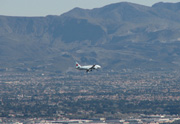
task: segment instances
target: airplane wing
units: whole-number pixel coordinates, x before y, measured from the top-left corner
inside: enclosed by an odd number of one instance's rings
[[[89,70],[96,69],[94,67],[96,66],[94,65],[90,68],[89,69]]]
[[[95,66],[94,64],[93,66],[86,70],[86,72],[93,71],[91,70],[96,68],[94,68]]]

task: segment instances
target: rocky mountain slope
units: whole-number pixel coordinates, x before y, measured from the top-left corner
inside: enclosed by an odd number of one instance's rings
[[[131,69],[148,71],[149,70],[172,70],[179,69],[180,65],[180,3],[158,3],[150,7],[132,3],[122,2],[90,10],[78,8],[72,10],[59,16],[33,17],[18,17],[0,16],[0,70],[37,71],[37,70],[63,72],[75,72],[74,65],[75,61],[84,64],[95,64],[93,63],[101,64],[103,68],[102,71],[119,71]]]

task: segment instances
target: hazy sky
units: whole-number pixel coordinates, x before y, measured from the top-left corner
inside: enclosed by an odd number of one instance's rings
[[[61,14],[70,10],[76,7],[84,8],[85,9],[89,9],[101,7],[112,3],[123,2],[129,2],[136,3],[144,5],[151,6],[155,3],[160,2],[180,2],[180,0],[0,0],[0,15],[17,16],[37,16],[56,15],[61,15]]]

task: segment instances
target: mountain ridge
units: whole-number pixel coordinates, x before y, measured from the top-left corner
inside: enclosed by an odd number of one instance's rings
[[[180,8],[178,3],[159,3],[155,4],[151,7],[127,2],[122,2],[109,5],[100,8],[90,9],[92,10],[86,9],[76,8],[59,16],[55,16],[49,15],[45,17],[20,17],[0,16],[0,56],[1,54],[0,63],[0,68],[11,68],[14,70],[33,71],[42,70],[60,72],[64,73],[67,72],[74,72],[74,62],[77,61],[81,63],[88,64],[96,63],[101,64],[104,68],[101,70],[106,71],[128,69],[155,70],[168,70],[177,69],[180,67],[179,63],[180,59],[180,51],[178,48],[180,44],[180,15],[177,14]],[[177,6],[174,11],[173,6]],[[113,67],[108,65],[114,65]]]

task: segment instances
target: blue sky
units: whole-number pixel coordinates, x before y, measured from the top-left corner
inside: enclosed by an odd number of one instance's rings
[[[37,16],[56,15],[61,15],[61,14],[70,10],[76,7],[81,7],[79,8],[87,9],[98,8],[112,3],[123,2],[130,2],[148,6],[152,6],[154,3],[161,2],[170,2],[174,3],[176,2],[180,2],[180,0],[0,0],[0,15],[15,16]]]

